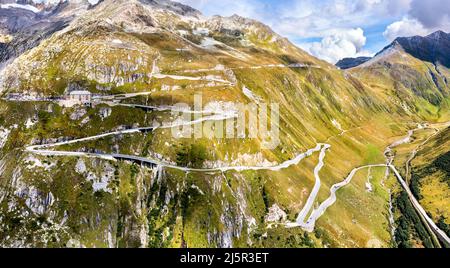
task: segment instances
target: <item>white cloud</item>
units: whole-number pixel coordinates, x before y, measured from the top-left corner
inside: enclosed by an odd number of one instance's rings
[[[178,0],[184,3],[195,7],[210,15],[217,13],[223,15],[237,14],[253,18],[266,23],[278,33],[290,39],[307,51],[317,57],[333,63],[344,57],[351,57],[372,54],[363,48],[366,43],[366,38],[361,27],[375,25],[390,15],[387,11],[387,5],[391,0],[325,0],[321,1],[311,0],[287,0],[282,3],[275,1],[253,0]],[[300,40],[308,38],[321,38],[322,42],[311,42],[305,43]]]
[[[279,32],[289,37],[294,36],[300,36],[304,38],[324,37],[330,35],[330,30],[341,29],[348,29],[358,27],[367,27],[375,25],[389,16],[387,6],[390,0],[325,0],[321,1],[307,0],[293,0],[287,2],[290,4],[282,5],[277,15],[271,25]]]
[[[177,0],[201,10],[208,15],[218,14],[227,16],[235,13],[261,21],[271,27],[278,33],[290,39],[317,57],[333,62],[342,57],[347,57],[371,54],[386,44],[385,40],[390,41],[400,36],[423,35],[438,30],[450,31],[450,0],[314,0],[286,0],[282,1],[270,0]],[[362,28],[367,30],[369,40],[367,46],[371,49],[371,53],[364,50],[359,41],[343,33],[356,28]],[[382,25],[389,25],[384,32],[380,29]],[[359,34],[360,41],[365,40],[364,34]],[[308,39],[318,39],[323,41],[319,42],[312,42]]]
[[[372,53],[362,50],[366,43],[366,38],[362,29],[360,27],[356,29],[352,29],[334,30],[332,34],[323,38],[321,42],[317,42],[301,44],[299,45],[313,55],[334,64],[335,63],[342,58],[351,57],[368,56],[372,54]]]
[[[392,41],[398,37],[406,37],[418,35],[427,35],[438,30],[450,31],[450,0],[398,0],[396,1],[392,1],[396,7],[405,9],[407,15],[402,18],[402,20],[394,22],[388,26],[383,34],[388,41]]]
[[[324,0],[320,1],[314,0],[287,0],[283,1],[247,0],[174,0],[194,7],[209,15],[213,15],[217,14],[226,16],[237,14],[259,20],[267,24],[280,34],[293,39],[298,37],[305,38],[324,37],[330,34],[330,30],[337,29],[346,29],[374,25],[384,18],[384,16],[388,14],[386,6],[388,2],[393,0]],[[397,1],[406,1],[404,0],[394,0]]]
[[[410,19],[406,17],[399,21],[395,22],[388,26],[383,34],[383,35],[387,40],[391,42],[398,37],[408,37],[418,35],[426,35],[429,31],[426,29],[424,27],[420,22],[415,19]]]
[[[423,24],[426,28],[431,29],[437,28],[448,27],[450,23],[450,0],[412,0],[411,5],[410,15],[415,18]]]
[[[411,1],[413,0],[389,0],[387,6],[387,10],[389,13],[390,14],[394,16],[399,15],[403,15],[409,11],[410,9]]]

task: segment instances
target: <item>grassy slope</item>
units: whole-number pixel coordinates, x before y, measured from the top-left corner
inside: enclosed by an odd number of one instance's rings
[[[268,160],[282,162],[334,136],[329,142],[333,146],[326,159],[326,166],[321,173],[323,186],[319,194],[319,202],[328,197],[330,186],[342,181],[353,168],[365,164],[376,164],[385,162],[382,153],[393,137],[404,135],[407,128],[405,121],[439,119],[439,109],[402,86],[391,85],[388,76],[383,80],[359,75],[365,84],[291,47],[281,49],[270,43],[270,38],[261,40],[248,36],[257,46],[252,48],[236,46],[237,50],[250,56],[246,61],[214,51],[208,51],[194,47],[189,51],[181,53],[175,49],[188,45],[186,41],[166,32],[140,35],[123,33],[118,29],[102,28],[92,24],[82,35],[75,29],[56,35],[19,59],[15,64],[19,84],[9,83],[11,92],[35,91],[47,95],[61,95],[68,84],[76,82],[97,93],[99,87],[111,87],[110,93],[156,90],[149,102],[155,104],[191,103],[193,94],[202,91],[204,101],[247,101],[241,91],[243,84],[267,101],[279,103],[281,107],[281,147],[273,151],[262,151]],[[187,174],[165,169],[163,180],[153,184],[149,181],[155,172],[121,163],[116,167],[118,187],[111,196],[92,197],[85,207],[78,207],[77,201],[84,197],[74,196],[67,205],[74,213],[69,216],[74,223],[70,231],[86,245],[105,246],[106,237],[94,237],[99,229],[106,230],[106,225],[75,222],[83,216],[94,221],[95,215],[90,211],[98,206],[112,208],[100,212],[101,221],[111,218],[119,246],[138,246],[137,233],[143,227],[148,236],[148,246],[215,246],[222,242],[224,233],[232,232],[234,246],[246,246],[249,238],[257,246],[389,246],[389,231],[386,227],[387,194],[377,186],[374,194],[367,194],[364,190],[365,173],[361,172],[355,180],[355,184],[339,193],[339,201],[318,223],[319,231],[307,237],[301,230],[265,229],[263,220],[268,205],[279,204],[293,219],[306,200],[314,182],[312,171],[317,162],[317,155],[297,166],[278,172],[229,172],[223,175]],[[88,111],[91,121],[81,130],[76,122],[65,123],[70,112],[55,107],[48,122],[39,124],[30,130],[24,130],[23,122],[44,107],[27,104],[20,107],[12,103],[3,103],[2,118],[5,127],[20,122],[20,139],[11,139],[3,150],[5,154],[30,142],[32,138],[84,137],[108,130],[131,121],[144,125],[151,121],[152,115],[146,119],[143,111],[114,108],[111,117],[101,122],[96,114],[100,106]],[[174,161],[183,144],[215,145],[215,150],[208,152],[207,159],[212,161],[259,151],[260,140],[190,140],[176,141],[171,139],[169,131],[158,131],[148,136],[110,138],[64,149],[90,148],[112,151],[115,144],[119,146],[121,152],[138,154],[159,153]],[[284,64],[294,62],[311,63],[323,69],[234,69],[238,84],[233,87],[208,88],[200,82],[192,82],[148,79],[152,63],[158,53],[161,57],[157,64],[163,73],[180,74],[181,70],[212,68],[219,64],[231,68],[267,64]],[[55,181],[71,178],[79,178],[71,183],[60,183],[51,190],[54,195],[72,188],[81,189],[78,195],[84,195],[86,184],[73,172],[76,160],[62,158],[57,165],[67,167],[57,172]],[[242,211],[256,219],[258,227],[248,238],[247,231],[248,223],[240,217]],[[120,39],[133,50],[120,48],[111,43],[113,39]],[[141,75],[136,81],[119,86],[118,81],[130,79],[134,73]],[[336,119],[348,133],[338,137],[340,132],[331,122]],[[108,83],[94,82],[110,72],[114,74]],[[162,85],[179,86],[179,90],[168,92],[161,91]],[[48,192],[48,183],[30,182],[28,183]],[[139,198],[147,201],[144,209],[137,209]],[[379,211],[373,218],[363,218],[371,210]],[[374,179],[379,181],[382,172],[374,169]],[[9,172],[2,181],[3,185],[11,183]],[[400,100],[406,100],[407,109],[401,109]],[[198,186],[206,195],[192,189],[192,185]],[[61,208],[57,207],[57,219],[61,220]],[[353,232],[354,220],[358,223],[358,232]],[[9,222],[10,226],[20,229],[22,225]],[[32,61],[36,64],[31,72],[28,67]],[[91,78],[93,69],[100,73]],[[235,44],[227,39],[223,39],[229,45]],[[362,206],[353,206],[356,201]],[[348,239],[342,240],[343,233]],[[92,161],[101,165],[102,161]],[[124,70],[117,68],[125,65]]]
[[[399,49],[359,67],[352,69],[350,73],[362,80],[378,93],[389,99],[393,96],[398,96],[398,104],[406,114],[418,114],[426,121],[448,122],[449,118],[448,114],[449,108],[449,88],[442,76],[448,77],[448,69],[442,66],[438,67],[440,75],[433,64],[418,60]],[[413,171],[415,178],[410,186],[418,192],[418,182],[420,177],[421,184],[420,189],[427,193],[427,199],[421,201],[428,211],[441,214],[444,207],[447,194],[445,185],[439,184],[446,175],[430,176],[425,172],[426,166],[432,166],[432,164],[443,150],[437,149],[434,155],[428,154],[426,160],[419,154],[415,161],[422,161],[422,167]],[[413,150],[426,140],[435,131],[426,129],[415,133],[412,142],[395,148],[396,157],[394,163],[399,169],[401,173],[405,174],[405,165]],[[409,229],[409,246],[428,246],[420,234],[420,230],[411,225],[403,230]],[[397,218],[397,223],[402,222],[404,215]],[[401,202],[401,195],[397,195],[396,202]],[[431,141],[426,145],[433,148]],[[434,207],[424,203],[434,203]],[[439,216],[434,216],[437,223]]]
[[[444,216],[446,224],[450,224],[450,188],[448,182],[448,175],[445,170],[440,169],[436,164],[435,166],[436,160],[448,153],[450,132],[450,129],[446,129],[426,144],[412,163],[414,175],[416,175],[420,188],[421,203],[424,207],[432,216],[434,220],[439,221],[440,217]]]

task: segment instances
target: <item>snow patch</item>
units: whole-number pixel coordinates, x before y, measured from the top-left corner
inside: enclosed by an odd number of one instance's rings
[[[9,134],[10,134],[11,130],[3,128],[0,128],[0,149],[3,148],[7,141]]]
[[[188,31],[184,30],[178,30],[178,32],[181,36],[185,37],[183,36],[188,36],[189,35]]]
[[[219,42],[212,38],[208,37],[207,37],[203,39],[200,45],[201,47],[205,49],[212,50],[216,49],[215,45],[219,45],[223,44]]]
[[[26,5],[14,3],[9,3],[11,4],[4,4],[0,5],[1,8],[4,9],[24,9],[30,11],[34,13],[39,13],[40,11],[39,9],[31,5],[26,4]]]

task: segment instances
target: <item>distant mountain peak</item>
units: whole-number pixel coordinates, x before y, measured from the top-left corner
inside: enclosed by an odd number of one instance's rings
[[[342,69],[347,69],[359,66],[366,63],[369,64],[379,61],[397,52],[405,52],[418,59],[435,64],[440,64],[450,68],[450,34],[440,30],[425,36],[397,37],[394,41],[379,52],[372,58],[363,57],[353,58],[346,58],[339,61],[336,66]]]
[[[405,41],[414,42],[427,40],[430,41],[437,41],[441,39],[446,39],[450,38],[450,34],[440,30],[437,31],[432,33],[426,36],[419,36],[419,35],[407,37],[397,37],[393,42],[393,43],[397,43],[401,45],[403,45]]]
[[[440,64],[450,68],[450,34],[443,31],[437,31],[426,36],[397,37],[393,42],[378,53],[374,58],[375,61],[396,51],[400,51],[405,52],[418,59],[435,64]]]
[[[430,34],[431,35],[426,36],[426,38],[431,39],[438,40],[442,38],[448,38],[450,34],[445,32],[441,30],[439,30],[435,32]]]
[[[352,68],[360,65],[370,60],[372,58],[370,57],[357,57],[355,58],[346,58],[342,59],[335,64],[338,67],[343,70]]]
[[[140,2],[144,4],[149,4],[163,9],[167,9],[171,11],[173,11],[181,15],[198,15],[202,14],[198,10],[187,5],[185,5],[181,3],[169,0],[137,0]]]
[[[450,34],[446,33],[442,31],[437,31],[425,37],[419,36],[410,37],[406,37],[397,38],[394,43],[399,46],[407,53],[421,60],[433,63],[439,63],[447,67],[450,67]]]

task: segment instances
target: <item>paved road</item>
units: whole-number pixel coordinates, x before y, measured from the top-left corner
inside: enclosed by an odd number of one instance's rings
[[[288,168],[292,166],[297,165],[305,158],[312,155],[313,153],[321,150],[322,146],[321,144],[305,152],[298,155],[294,158],[277,165],[269,166],[231,166],[211,168],[200,168],[202,169],[183,167],[157,159],[137,156],[132,155],[118,154],[87,153],[81,152],[58,151],[48,150],[48,148],[66,144],[69,142],[64,142],[60,143],[42,145],[30,146],[26,148],[26,151],[37,154],[49,156],[62,156],[85,157],[94,157],[109,160],[124,160],[142,164],[146,164],[184,171],[187,172],[202,172],[209,173],[218,172],[235,171],[240,172],[250,170],[256,171],[260,170],[277,171]],[[73,142],[80,142],[79,141],[70,141]]]
[[[96,140],[104,137],[153,131],[159,129],[166,129],[197,124],[206,121],[221,121],[230,119],[239,116],[233,111],[214,112],[208,111],[196,111],[180,110],[180,112],[195,113],[213,113],[212,115],[204,116],[192,121],[185,121],[179,120],[166,125],[131,129],[111,132],[73,140],[49,144],[35,145],[26,147],[26,151],[33,153],[50,156],[75,156],[96,157],[109,160],[124,160],[160,166],[190,172],[222,172],[235,170],[239,172],[249,170],[263,170],[278,171],[299,164],[305,158],[310,156],[314,153],[330,145],[324,144],[317,144],[317,146],[303,153],[298,154],[297,156],[280,164],[271,166],[234,166],[200,169],[184,167],[179,166],[156,159],[146,158],[132,155],[116,154],[86,153],[80,152],[57,151],[49,150],[49,148],[53,148],[58,146],[74,144],[86,141]],[[163,107],[143,106],[144,107],[160,110],[169,110],[176,109],[176,107],[167,106]],[[140,107],[143,105],[127,104],[121,104],[130,107]]]
[[[423,146],[429,142],[432,138],[436,136],[440,133],[442,132],[442,130],[450,126],[450,122],[444,122],[446,123],[435,124],[434,127],[416,128],[418,129],[413,130],[414,132],[419,130],[422,129],[433,129],[435,132],[416,148],[413,151],[407,161],[405,167],[406,165],[406,184],[407,182],[408,186],[411,179],[411,163],[417,155],[417,153],[421,150]]]
[[[37,150],[43,148],[48,148],[65,145],[68,145],[82,142],[87,141],[95,140],[110,136],[116,136],[120,135],[136,133],[143,132],[148,132],[152,131],[156,128],[154,127],[142,127],[144,128],[139,128],[124,130],[116,131],[97,135],[73,140],[55,143],[49,144],[37,145],[29,146],[28,145],[27,150]]]
[[[130,155],[118,154],[85,153],[81,152],[53,151],[47,149],[54,147],[98,139],[109,136],[152,131],[158,128],[171,128],[180,126],[197,124],[204,121],[225,120],[236,117],[236,114],[227,112],[222,114],[216,114],[187,122],[180,121],[164,126],[139,128],[112,132],[79,139],[57,143],[31,146],[26,147],[26,151],[43,155],[63,156],[94,157],[109,160],[123,160],[165,167],[190,172],[222,172],[234,170],[239,172],[247,170],[265,170],[278,171],[300,163],[305,158],[310,156],[315,152],[320,151],[319,162],[314,171],[316,182],[314,187],[304,207],[300,213],[295,223],[287,223],[286,226],[290,228],[295,227],[300,227],[310,232],[314,230],[316,221],[326,212],[326,210],[336,202],[336,192],[351,182],[355,174],[362,169],[376,167],[388,167],[393,171],[410,198],[414,206],[440,240],[448,246],[450,246],[450,240],[447,235],[443,231],[439,229],[413,195],[408,186],[393,164],[393,157],[389,159],[388,164],[371,165],[355,168],[344,181],[333,185],[330,190],[330,197],[320,204],[318,208],[313,210],[310,216],[305,223],[305,219],[312,208],[316,199],[321,186],[321,183],[319,174],[324,165],[324,161],[327,150],[332,147],[328,144],[323,144],[319,143],[316,147],[298,155],[294,158],[274,166],[236,166],[201,169],[182,167],[159,160]],[[130,104],[120,104],[114,103],[114,105],[120,105],[129,107],[162,110],[173,110],[174,107],[161,107]],[[386,152],[391,151],[393,147],[409,142],[415,130],[411,130],[405,138],[394,143],[387,148]],[[123,98],[142,95],[151,93],[147,93],[127,94],[123,94]],[[117,95],[104,98],[115,99]],[[196,112],[190,111],[197,113],[205,113],[205,111]],[[181,77],[172,77],[176,80]]]
[[[105,95],[99,96],[92,96],[93,100],[121,100],[135,97],[140,96],[145,96],[150,95],[155,93],[152,91],[148,91],[146,92],[133,93],[119,94],[113,95],[109,95],[103,96]]]
[[[409,187],[408,181],[408,176],[405,181],[402,177],[398,171],[393,164],[395,156],[393,155],[388,158],[388,166],[393,170],[395,175],[399,181],[401,185],[407,193],[414,207],[419,215],[423,220],[426,227],[432,236],[435,241],[438,239],[447,247],[450,247],[450,240],[446,233],[437,227],[437,226],[429,216],[412,193]],[[440,132],[439,127],[444,128],[450,126],[450,122],[443,122],[445,123],[434,124],[437,131],[424,142],[415,149],[406,163],[406,174],[410,177],[410,163],[415,157],[419,149]],[[424,129],[429,127],[418,126],[418,128],[408,131],[407,142],[397,142],[393,144],[386,149],[387,154],[391,152],[393,148],[400,145],[410,141],[410,139],[416,131]],[[406,141],[403,139],[399,141]]]
[[[418,128],[408,131],[408,135],[400,140],[395,142],[386,149],[385,153],[387,157],[387,164],[377,164],[364,166],[353,169],[345,180],[332,186],[330,190],[330,197],[320,204],[318,208],[313,210],[305,223],[305,219],[310,211],[316,199],[321,184],[319,174],[324,164],[323,162],[326,154],[326,150],[330,148],[330,145],[326,145],[325,150],[322,150],[318,166],[317,165],[314,172],[316,180],[316,183],[304,207],[298,216],[296,222],[290,222],[286,223],[286,228],[291,228],[300,227],[306,231],[313,232],[317,221],[326,211],[330,207],[337,201],[336,192],[350,183],[357,172],[363,169],[380,167],[384,167],[392,170],[400,183],[407,193],[416,210],[426,222],[432,231],[446,246],[450,246],[450,240],[446,233],[440,229],[436,225],[413,195],[407,184],[393,164],[394,156],[388,157],[393,148],[402,144],[409,142],[414,132],[424,128],[420,126]],[[450,122],[443,125],[446,126],[450,125]],[[427,141],[431,139],[430,137]]]
[[[413,205],[416,210],[425,220],[437,237],[448,247],[450,247],[450,239],[446,234],[445,232],[440,229],[428,215],[424,208],[421,205],[412,193],[409,187],[398,171],[393,165],[389,165],[389,166],[394,173],[397,178],[408,195]]]
[[[435,133],[429,137],[422,143],[416,148],[413,150],[410,156],[407,160],[405,165],[406,169],[406,182],[409,186],[409,183],[411,179],[411,163],[417,155],[418,151],[435,136],[440,133],[440,130],[438,129],[434,129],[435,131]]]
[[[299,227],[308,228],[308,224],[304,221],[313,206],[318,194],[321,187],[321,180],[319,174],[324,165],[324,160],[326,155],[326,151],[332,146],[326,144],[322,146],[321,152],[319,158],[319,162],[317,166],[315,167],[314,172],[315,180],[315,184],[307,201],[301,212],[299,214],[296,221]]]
[[[169,111],[178,113],[195,114],[225,114],[225,112],[206,110],[197,111],[184,108],[175,106],[153,106],[149,105],[131,104],[124,103],[106,102],[102,102],[110,106],[120,106],[132,108],[136,108],[153,111],[158,111],[162,112],[165,111]],[[228,111],[227,115],[231,113],[229,112]]]
[[[428,215],[425,210],[413,195],[410,189],[394,165],[390,164],[380,164],[376,165],[368,165],[353,169],[346,179],[344,181],[334,185],[330,189],[331,194],[329,198],[322,203],[320,205],[316,210],[315,208],[306,222],[303,221],[307,212],[302,211],[295,223],[286,223],[287,228],[300,227],[309,232],[314,232],[316,221],[325,213],[327,209],[337,201],[336,192],[343,187],[349,184],[358,171],[368,168],[381,167],[387,167],[391,169],[402,186],[407,193],[415,209],[423,218],[440,241],[444,243],[448,248],[450,245],[450,239],[444,231],[440,229]],[[311,206],[308,202],[305,208],[307,209]],[[313,200],[314,203],[315,198]]]
[[[310,216],[306,222],[304,220],[306,213],[302,211],[302,212],[297,219],[297,221],[293,223],[288,223],[285,225],[289,228],[300,227],[306,231],[310,232],[314,232],[316,222],[326,211],[330,207],[337,201],[336,192],[347,185],[350,184],[353,178],[357,172],[363,169],[377,167],[388,167],[384,163],[379,165],[368,165],[353,169],[345,180],[332,186],[330,190],[330,197],[320,204],[318,208],[313,210]],[[315,192],[315,196],[318,194]],[[313,203],[315,201],[314,197]]]

